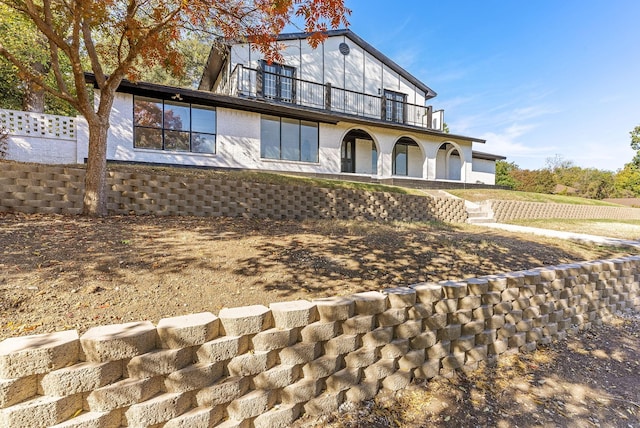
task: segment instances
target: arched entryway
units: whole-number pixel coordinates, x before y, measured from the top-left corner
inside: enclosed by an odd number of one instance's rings
[[[457,147],[450,143],[444,143],[439,148],[436,159],[436,179],[440,179],[456,181],[462,181],[463,159],[460,151]]]
[[[343,139],[341,149],[341,172],[346,173],[353,173],[377,175],[378,151],[376,144],[371,135],[364,131],[359,129],[355,129],[348,132]]]
[[[393,156],[392,175],[422,178],[423,165],[424,161],[422,152],[416,141],[408,137],[402,137],[395,143],[393,151]]]

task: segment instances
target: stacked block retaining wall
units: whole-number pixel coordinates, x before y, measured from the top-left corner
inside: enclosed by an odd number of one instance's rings
[[[343,402],[357,402],[374,397],[380,389],[395,391],[406,387],[412,380],[451,375],[457,369],[477,369],[479,362],[496,360],[502,354],[533,351],[538,345],[564,339],[567,335],[598,324],[618,310],[639,310],[640,256],[631,256],[619,259],[577,263],[455,281],[416,284],[411,286],[308,301],[288,302],[220,310],[219,314],[203,313],[164,319],[154,325],[148,321],[91,328],[80,336],[74,331],[6,339],[0,343],[0,426],[7,427],[223,427],[286,427],[303,413],[315,415],[335,411]]]
[[[519,219],[561,218],[564,219],[602,219],[625,220],[640,220],[640,209],[636,208],[632,208],[605,206],[543,203],[505,200],[499,200],[495,201],[490,201],[494,215],[494,219],[498,222],[502,222]]]
[[[110,214],[142,214],[165,215],[222,216],[286,219],[348,219],[420,221],[436,220],[459,223],[466,222],[467,215],[462,200],[381,192],[373,192],[345,189],[330,189],[308,186],[257,183],[211,178],[198,178],[110,171],[108,175],[108,210]],[[82,206],[85,170],[80,168],[14,163],[4,163],[0,172],[0,211],[36,213],[80,214]]]

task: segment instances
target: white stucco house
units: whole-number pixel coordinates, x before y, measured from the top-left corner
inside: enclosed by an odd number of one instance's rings
[[[493,185],[495,181],[495,161],[505,157],[473,150],[475,145],[484,143],[483,139],[443,132],[444,112],[429,105],[437,93],[350,30],[328,31],[326,40],[315,50],[308,46],[305,33],[283,34],[278,38],[283,47],[281,63],[268,63],[251,43],[229,43],[211,50],[198,91],[140,82],[123,82],[118,91],[111,114],[107,159],[112,161],[137,162],[280,171],[381,181],[410,180]],[[82,144],[78,144],[77,158],[80,162],[87,156]]]

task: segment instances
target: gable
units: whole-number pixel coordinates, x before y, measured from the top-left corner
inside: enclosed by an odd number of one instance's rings
[[[283,44],[282,54],[285,59],[284,63],[294,67],[298,70],[297,78],[336,86],[355,91],[378,95],[385,89],[397,91],[408,95],[408,102],[423,105],[425,101],[438,95],[433,90],[350,30],[334,30],[326,32],[327,38],[317,49],[312,49],[306,41],[308,33],[292,33],[279,35],[278,41]],[[211,52],[199,88],[203,90],[213,90],[224,73],[230,73],[236,64],[257,68],[262,55],[248,43],[235,43],[224,49],[214,47]]]

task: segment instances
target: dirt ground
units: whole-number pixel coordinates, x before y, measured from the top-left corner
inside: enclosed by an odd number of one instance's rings
[[[631,249],[602,247],[461,225],[391,223],[387,224],[346,221],[285,221],[215,218],[165,217],[112,217],[97,219],[48,215],[0,214],[0,339],[76,328],[81,334],[92,326],[143,320],[157,321],[161,318],[204,311],[219,312],[220,308],[346,294],[420,282],[465,278],[584,260],[602,259],[631,254]],[[416,386],[396,397],[386,397],[339,417],[341,423],[348,424],[350,416],[365,422],[345,426],[582,426],[640,426],[639,321],[630,315],[561,343],[521,357],[508,357],[496,367]],[[414,412],[402,413],[413,403]]]
[[[464,225],[311,221],[306,222],[217,218],[130,216],[94,219],[44,215],[0,214],[0,338],[78,328],[80,335],[92,326],[143,320],[155,322],[165,317],[205,311],[218,312],[222,308],[300,299],[309,299],[407,285],[423,281],[458,279],[582,260],[589,260],[627,255],[629,250],[594,246],[531,236],[526,237]]]

